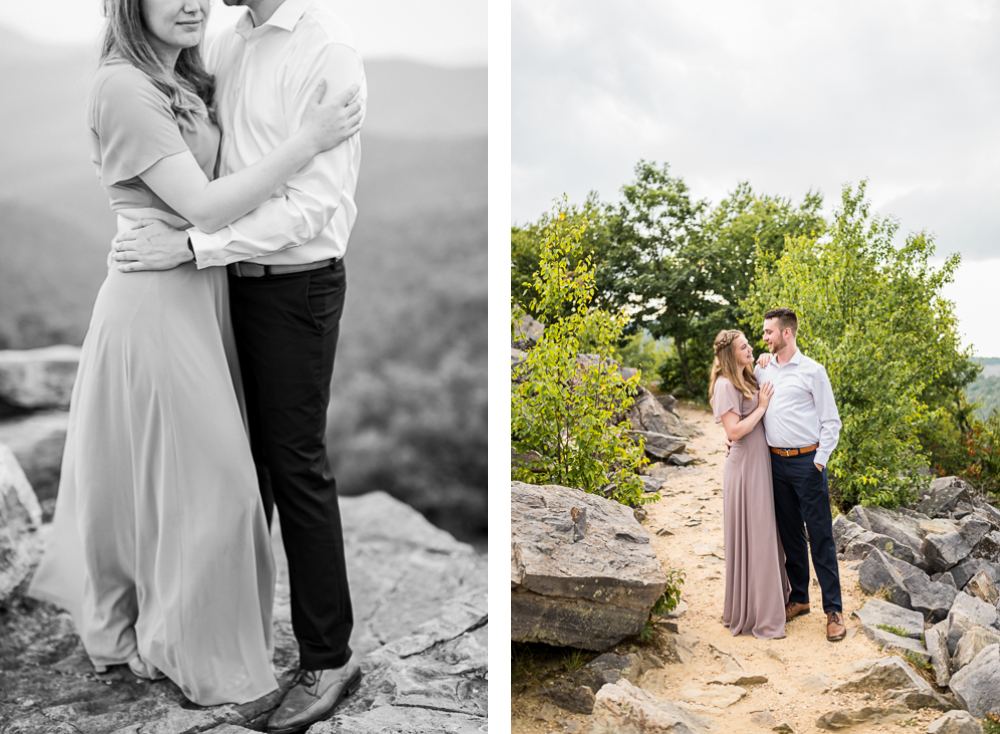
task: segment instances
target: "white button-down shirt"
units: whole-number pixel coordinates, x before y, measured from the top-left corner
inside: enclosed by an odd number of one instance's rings
[[[362,95],[367,96],[363,66],[348,27],[323,4],[314,0],[286,0],[266,22],[254,28],[249,11],[233,26],[212,40],[206,52],[206,66],[217,78],[216,96],[219,122],[223,133],[218,174],[225,175],[248,167],[282,143],[299,125],[307,103],[321,80],[327,80],[327,95],[337,95],[354,83],[361,84]],[[318,155],[257,209],[213,234],[189,230],[198,268],[248,261],[263,264],[303,264],[343,256],[358,212],[354,199],[362,151],[358,134],[334,149]]]
[[[769,382],[774,386],[774,392],[763,418],[766,439],[769,446],[780,448],[799,448],[819,443],[814,462],[826,467],[830,456],[838,444],[841,422],[828,376],[823,366],[797,350],[784,366],[778,366],[777,359],[772,359],[766,368],[755,367],[755,373],[758,383]]]

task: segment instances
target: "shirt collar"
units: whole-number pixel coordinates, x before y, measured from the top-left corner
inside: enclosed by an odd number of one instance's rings
[[[285,0],[275,11],[272,15],[261,27],[271,26],[288,31],[292,31],[307,10],[316,0]],[[235,26],[236,33],[247,40],[255,29],[248,9],[237,22]]]
[[[796,348],[796,350],[792,357],[788,360],[787,364],[799,364],[801,361],[802,355],[801,351]]]

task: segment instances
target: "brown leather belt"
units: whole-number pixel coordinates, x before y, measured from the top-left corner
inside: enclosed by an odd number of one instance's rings
[[[309,271],[329,267],[335,260],[331,259],[304,264],[274,265],[264,265],[246,262],[231,263],[226,267],[229,273],[237,277],[246,277],[255,278],[270,275],[282,275]]]
[[[817,443],[812,445],[800,448],[792,449],[782,449],[773,447],[769,447],[770,451],[783,457],[792,457],[811,452],[818,449],[819,444]]]

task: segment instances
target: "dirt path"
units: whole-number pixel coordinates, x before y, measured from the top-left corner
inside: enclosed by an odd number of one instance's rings
[[[709,412],[678,407],[683,418],[699,427],[705,434],[689,442],[688,453],[703,462],[670,476],[661,491],[661,501],[647,506],[648,515],[643,524],[651,536],[651,545],[665,569],[680,568],[687,574],[681,597],[688,610],[677,620],[681,634],[698,639],[693,658],[685,664],[674,664],[645,673],[638,685],[662,698],[679,701],[682,688],[708,688],[708,682],[723,672],[730,658],[718,651],[735,654],[748,674],[765,676],[769,682],[751,687],[745,698],[726,708],[690,706],[720,725],[717,730],[733,734],[769,731],[750,721],[755,713],[768,710],[777,722],[788,721],[796,734],[824,732],[814,725],[821,715],[836,708],[857,708],[880,705],[879,698],[865,698],[865,694],[810,693],[801,688],[802,679],[823,673],[832,684],[851,676],[845,669],[854,660],[887,656],[863,635],[855,634],[860,622],[849,615],[866,602],[855,572],[841,564],[840,571],[845,616],[849,638],[835,644],[827,641],[818,584],[811,572],[810,599],[813,611],[788,623],[784,640],[758,640],[750,636],[733,637],[721,623],[724,589],[725,562],[720,558],[706,554],[707,547],[723,547],[722,488],[724,433]],[[545,701],[532,694],[531,686],[513,688],[512,731],[517,733],[563,731],[587,720],[584,716],[560,713],[565,723],[535,719]],[[927,724],[942,716],[940,712],[924,710],[894,717],[880,724],[860,724],[847,731],[853,733],[923,731]],[[636,646],[634,641],[619,644],[620,652]],[[656,652],[656,640],[651,646],[639,648]],[[672,535],[655,534],[665,527]]]

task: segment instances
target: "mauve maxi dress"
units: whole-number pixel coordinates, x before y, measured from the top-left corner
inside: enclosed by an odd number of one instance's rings
[[[734,635],[751,634],[758,638],[784,638],[785,607],[790,589],[784,567],[784,556],[776,526],[770,459],[762,419],[748,435],[734,442],[724,465],[723,491],[724,497],[724,541],[726,565],[726,587],[722,622]],[[725,377],[718,377],[714,388],[713,405],[716,422],[721,423],[724,413],[733,412],[742,419],[758,407],[758,392],[748,399]]]
[[[112,266],[97,298],[74,385],[55,516],[47,550],[28,593],[69,609],[90,659],[99,668],[138,660],[170,677],[190,700],[202,705],[250,702],[278,688],[271,664],[274,569],[268,529],[240,407],[240,377],[230,321],[226,270],[218,267],[200,269],[191,262],[167,271],[122,273]],[[138,176],[163,157],[190,150],[208,177],[213,175],[220,134],[203,107],[189,113],[174,113],[167,97],[140,71],[122,60],[104,63],[94,78],[89,108],[94,162],[123,228],[139,210],[177,226],[185,223]]]

